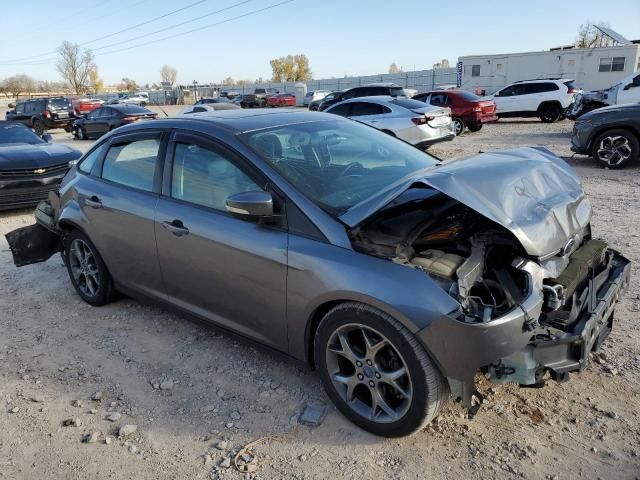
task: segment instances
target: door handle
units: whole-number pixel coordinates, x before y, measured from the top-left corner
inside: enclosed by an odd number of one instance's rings
[[[182,221],[176,219],[171,222],[166,221],[162,222],[162,226],[167,230],[176,236],[181,236],[189,234],[189,229],[183,225]]]
[[[85,199],[85,204],[90,207],[93,208],[102,208],[102,204],[98,197],[94,195],[89,198]]]

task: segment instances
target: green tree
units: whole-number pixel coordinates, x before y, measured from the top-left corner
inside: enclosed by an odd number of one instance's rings
[[[303,54],[296,55],[289,55],[271,60],[270,64],[272,68],[272,81],[276,82],[289,81],[304,81],[312,79],[312,73],[310,67],[308,58]]]

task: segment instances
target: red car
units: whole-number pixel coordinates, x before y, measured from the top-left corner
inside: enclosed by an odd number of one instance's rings
[[[73,99],[72,104],[75,117],[76,116],[85,115],[94,110],[101,107],[103,103],[103,101],[97,99],[81,98],[79,99]]]
[[[296,98],[294,94],[288,93],[280,93],[282,94],[277,94],[267,98],[267,106],[272,107],[296,106]]]
[[[452,120],[456,135],[460,135],[464,131],[465,127],[474,132],[479,131],[485,123],[497,121],[498,117],[496,113],[496,103],[492,100],[486,100],[470,92],[462,90],[436,90],[418,94],[411,98],[436,106],[447,107],[451,109]]]

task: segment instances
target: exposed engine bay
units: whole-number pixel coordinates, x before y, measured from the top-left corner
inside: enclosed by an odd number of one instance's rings
[[[611,263],[611,256],[604,242],[591,239],[589,226],[571,239],[562,251],[550,257],[541,259],[529,256],[512,233],[470,208],[434,189],[412,187],[367,222],[351,231],[352,245],[360,252],[384,258],[407,267],[423,270],[448,294],[460,303],[461,311],[458,320],[467,323],[487,323],[520,306],[524,312],[523,302],[532,296],[542,300],[541,314],[534,317],[525,315],[524,330],[531,332],[531,338],[558,338],[571,333],[582,314],[588,309],[590,300],[590,282],[597,282],[598,276]],[[490,369],[496,379],[506,379],[529,385],[539,383],[541,372],[537,372],[535,367],[520,369],[504,364],[495,364]],[[536,282],[532,277],[532,269],[535,270]],[[525,366],[529,359],[520,362]]]

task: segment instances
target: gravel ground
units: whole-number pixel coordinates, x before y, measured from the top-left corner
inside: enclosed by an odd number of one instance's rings
[[[467,420],[461,407],[449,401],[439,418],[424,431],[404,439],[386,440],[369,435],[348,422],[328,402],[317,375],[218,331],[127,298],[105,307],[93,308],[81,302],[73,290],[59,256],[34,266],[15,269],[3,234],[0,238],[0,477],[15,479],[38,478],[83,479],[93,477],[121,479],[252,478],[495,478],[561,479],[587,478],[620,479],[638,478],[640,470],[640,353],[640,336],[636,327],[640,305],[637,270],[634,266],[631,291],[618,307],[615,327],[597,360],[566,384],[548,383],[544,389],[520,389],[513,385],[495,386],[478,377],[479,387],[488,399],[474,420]],[[638,265],[640,253],[639,224],[640,183],[637,166],[621,171],[600,170],[588,158],[572,158],[568,146],[571,123],[567,121],[549,125],[523,120],[488,125],[481,131],[430,149],[442,158],[456,158],[481,150],[542,144],[574,165],[594,206],[593,234],[606,240]],[[291,432],[255,446],[256,460],[244,474],[228,466],[235,452],[250,441],[281,432]],[[299,426],[297,417],[306,405],[326,405],[329,412],[320,427]],[[33,222],[30,210],[0,213],[0,234]],[[55,142],[69,142],[85,151],[92,143],[75,141],[62,131],[54,133]]]

